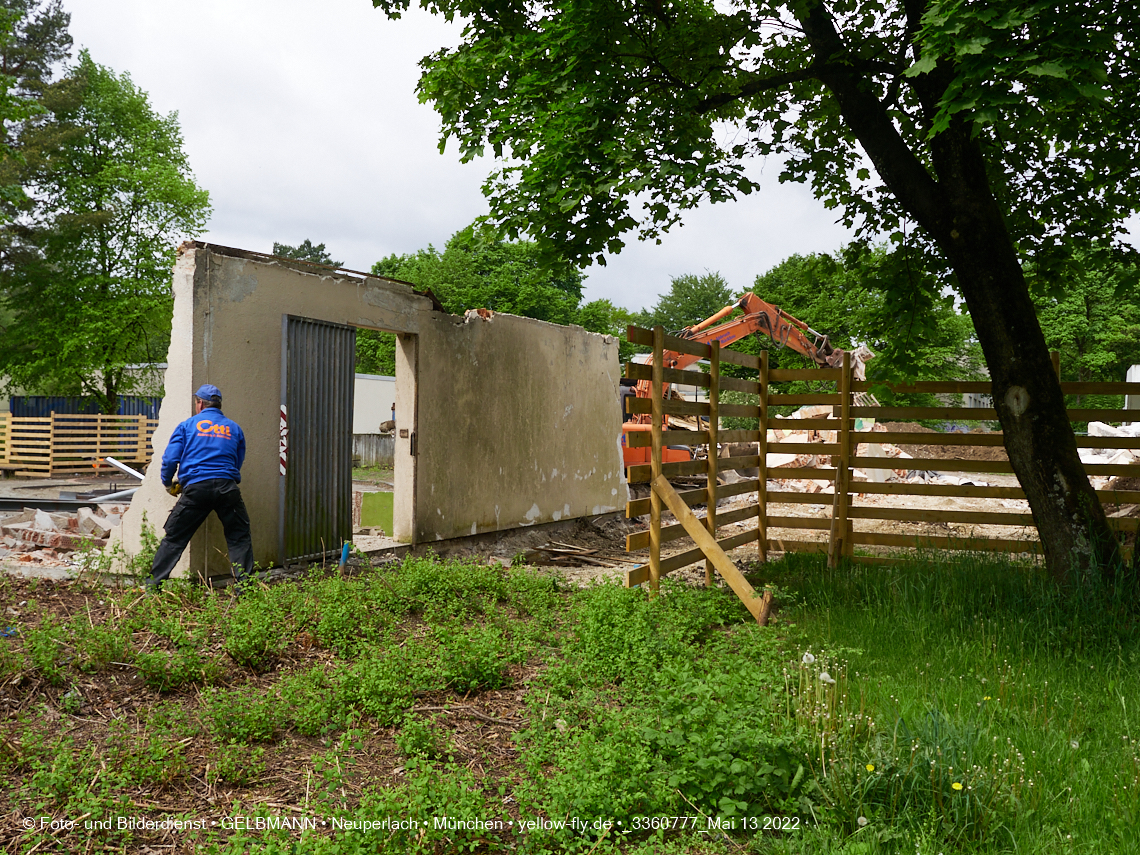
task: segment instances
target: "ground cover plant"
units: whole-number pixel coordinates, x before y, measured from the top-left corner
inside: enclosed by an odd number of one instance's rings
[[[665,584],[659,597],[609,584],[571,590],[529,568],[422,558],[261,586],[240,599],[175,584],[159,596],[90,584],[0,579],[0,601],[13,631],[0,648],[1,845],[9,852],[141,851],[148,846],[176,852],[777,852],[782,853],[1133,852],[1140,843],[1140,752],[1134,744],[1138,629],[1127,604],[1109,590],[1064,600],[1036,569],[989,558],[934,558],[829,572],[815,557],[793,557],[752,569],[754,583],[777,586],[779,607],[771,627],[756,627],[731,592]]]

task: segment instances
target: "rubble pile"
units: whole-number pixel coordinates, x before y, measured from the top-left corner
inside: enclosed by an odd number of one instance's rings
[[[77,513],[50,513],[40,509],[25,508],[19,512],[0,515],[0,559],[49,564],[67,563],[63,556],[80,548],[105,546],[112,529],[120,524],[123,506],[115,505],[101,505],[94,510],[86,507],[79,508]]]
[[[838,431],[796,427],[795,422],[801,419],[820,418],[831,414],[831,405],[805,406],[785,418],[777,417],[784,423],[767,431],[769,453],[767,457],[769,484],[776,489],[813,493],[833,493],[834,487],[830,480],[813,480],[779,477],[779,469],[832,469],[836,463],[830,454],[812,454],[808,452],[780,452],[780,443],[836,443],[838,438]],[[879,483],[903,481],[955,485],[986,485],[976,477],[961,478],[942,472],[901,468],[857,468],[853,470],[855,480]],[[894,444],[860,441],[855,456],[909,460],[915,457]],[[742,456],[758,454],[757,443],[733,443],[722,447],[721,456]],[[871,419],[855,419],[855,430],[860,433],[886,432],[887,428]],[[740,470],[739,475],[730,475],[724,480],[729,481],[756,476],[758,470]]]
[[[1140,455],[1129,449],[1094,449],[1080,448],[1078,451],[1081,461],[1086,464],[1134,464],[1140,460]],[[1096,421],[1088,423],[1088,436],[1093,437],[1140,437],[1140,423],[1124,424],[1120,428]],[[1112,477],[1099,476],[1091,476],[1090,481],[1095,489],[1105,489]]]

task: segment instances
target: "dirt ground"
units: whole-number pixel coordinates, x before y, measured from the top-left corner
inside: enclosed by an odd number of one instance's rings
[[[899,445],[901,450],[913,456],[927,456],[934,452],[940,457],[959,460],[998,461],[1008,461],[1007,454],[1003,446],[963,446],[939,449],[935,452],[929,445]],[[938,433],[938,432],[914,423],[885,422],[880,424],[889,432],[904,433]],[[991,433],[980,428],[970,431],[971,434],[982,434]]]

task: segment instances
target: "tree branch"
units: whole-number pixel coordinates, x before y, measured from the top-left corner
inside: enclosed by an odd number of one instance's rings
[[[799,19],[811,47],[818,61],[819,78],[835,96],[845,120],[892,193],[933,236],[945,237],[950,229],[943,190],[897,131],[884,104],[880,102],[838,33],[831,15],[822,2],[815,2]]]

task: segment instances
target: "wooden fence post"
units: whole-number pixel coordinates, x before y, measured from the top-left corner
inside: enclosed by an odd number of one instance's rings
[[[706,528],[715,540],[716,534],[717,477],[719,464],[718,457],[720,354],[720,342],[711,341],[709,401],[709,431],[707,485],[708,499],[706,507]],[[711,559],[705,558],[706,587],[712,587],[714,583],[715,566]]]
[[[654,480],[662,475],[663,441],[662,433],[663,425],[663,373],[664,327],[658,324],[653,331],[653,353],[651,395],[651,473]],[[662,501],[656,490],[651,490],[650,551],[650,587],[655,594],[659,590],[661,553],[661,521]]]
[[[757,503],[758,507],[758,558],[761,563],[767,562],[767,448],[769,351],[763,350],[760,355],[759,381],[760,385],[758,414],[759,418]]]
[[[1050,356],[1055,374],[1060,380],[1060,352],[1055,350],[1050,352]]]
[[[840,381],[840,427],[838,433],[840,456],[839,465],[836,469],[834,485],[833,511],[831,531],[828,553],[828,567],[836,567],[841,558],[851,554],[849,510],[850,500],[849,490],[851,447],[851,421],[850,416],[851,394],[851,371],[850,354],[844,352]]]

